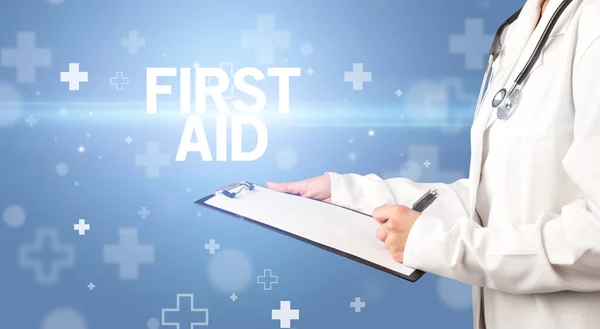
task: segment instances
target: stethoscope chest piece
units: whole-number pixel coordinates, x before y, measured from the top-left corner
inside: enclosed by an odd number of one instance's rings
[[[502,120],[506,120],[511,117],[518,107],[521,100],[521,89],[519,85],[515,85],[508,91],[504,88],[497,92],[492,101],[492,105],[497,111],[497,117]]]
[[[563,0],[559,7],[553,14],[548,24],[545,28],[532,54],[519,74],[510,89],[504,88],[496,93],[492,101],[492,107],[497,110],[497,117],[502,120],[506,120],[512,116],[518,107],[521,100],[521,90],[524,82],[533,69],[534,65],[540,56],[546,42],[547,42],[551,32],[564,10],[568,7],[572,0]],[[518,18],[520,11],[514,14],[505,22],[500,27],[494,38],[490,52],[490,59],[497,58],[501,50],[500,37],[504,29]]]

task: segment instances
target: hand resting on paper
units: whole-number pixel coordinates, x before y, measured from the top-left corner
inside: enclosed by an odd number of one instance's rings
[[[390,253],[396,261],[403,262],[404,250],[410,230],[421,214],[403,205],[396,205],[392,206],[382,206],[375,209],[371,216],[381,224],[376,233],[377,238],[385,244]],[[309,198],[331,203],[331,181],[329,175],[324,175],[315,177],[301,181],[280,183],[268,182],[267,187],[276,191],[298,195]]]
[[[267,182],[267,188],[280,192],[298,195],[308,198],[331,203],[331,180],[328,174],[323,175],[300,181],[280,183],[271,182]]]

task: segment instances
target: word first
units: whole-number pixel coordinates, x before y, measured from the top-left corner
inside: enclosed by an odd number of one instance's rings
[[[180,89],[180,112],[184,114],[190,114],[192,109],[192,68],[147,68],[147,113],[152,114],[157,113],[157,101],[158,95],[172,95],[172,85],[158,85],[158,77],[179,77]],[[195,76],[194,82],[195,88],[194,92],[195,100],[195,113],[202,114],[206,112],[206,101],[209,96],[213,99],[219,113],[228,114],[229,108],[223,95],[231,86],[230,78],[226,71],[221,68],[207,68],[197,67],[194,72]],[[251,105],[245,104],[240,98],[232,102],[236,110],[246,114],[255,114],[260,112],[265,108],[267,101],[265,93],[257,87],[246,82],[246,77],[251,77],[258,81],[264,80],[266,76],[259,69],[251,67],[244,67],[236,71],[233,76],[233,86],[241,92],[253,97],[256,101]],[[290,78],[301,76],[301,68],[285,68],[267,68],[267,77],[278,77],[279,101],[279,113],[289,113]],[[216,85],[206,85],[209,78],[217,79]]]

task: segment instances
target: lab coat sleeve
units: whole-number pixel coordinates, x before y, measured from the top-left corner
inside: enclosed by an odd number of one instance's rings
[[[423,214],[416,222],[409,234],[404,257],[405,265],[476,286],[482,286],[513,294],[546,293],[561,291],[595,292],[600,290],[600,163],[600,79],[598,66],[600,62],[600,40],[596,39],[587,50],[575,68],[573,78],[573,95],[575,108],[574,139],[562,163],[566,172],[581,191],[580,197],[561,207],[560,213],[545,213],[536,218],[535,223],[521,226],[499,225],[492,227],[483,227],[466,217],[461,217],[451,225],[435,216]]]
[[[340,174],[332,172],[327,172],[331,179],[331,203],[371,215],[374,209],[380,206],[401,204],[409,207],[430,189],[437,189],[439,193],[438,199],[423,212],[443,218],[456,218],[467,216],[467,205],[469,201],[469,197],[467,179],[460,179],[450,184],[438,183],[418,183],[406,178],[399,178],[383,179],[374,174],[365,175],[351,174]]]

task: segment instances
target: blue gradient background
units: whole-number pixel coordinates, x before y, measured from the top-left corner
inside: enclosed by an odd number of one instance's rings
[[[56,307],[70,307],[86,320],[86,326],[55,320],[65,329],[146,329],[148,319],[161,317],[161,308],[175,308],[176,293],[194,293],[196,308],[209,308],[210,328],[279,328],[279,322],[271,319],[271,310],[279,308],[279,301],[291,301],[292,308],[300,310],[300,320],[291,322],[294,329],[399,327],[410,328],[471,328],[470,287],[428,274],[414,284],[349,260],[194,205],[195,200],[228,183],[243,180],[258,182],[297,180],[330,171],[388,176],[406,173],[421,181],[447,181],[467,175],[469,159],[469,129],[483,69],[466,69],[463,55],[449,53],[449,35],[464,33],[466,18],[483,18],[486,34],[492,35],[503,20],[522,5],[523,1],[487,1],[303,0],[257,0],[87,1],[68,0],[55,6],[43,0],[5,0],[0,3],[0,49],[14,48],[18,31],[36,31],[37,47],[52,48],[52,66],[38,69],[35,83],[17,83],[14,68],[0,66],[0,81],[16,88],[23,98],[21,115],[15,125],[0,127],[0,211],[15,203],[27,212],[25,224],[15,228],[0,222],[0,315],[2,328],[60,329],[43,318]],[[202,162],[199,154],[191,154],[186,162],[173,162],[186,117],[167,105],[169,97],[160,98],[158,115],[145,113],[145,71],[147,67],[192,67],[194,63],[213,68],[230,61],[237,68],[251,66],[266,70],[266,66],[256,65],[254,51],[241,50],[241,30],[254,30],[257,14],[275,14],[277,28],[292,32],[291,49],[278,51],[276,67],[302,67],[302,77],[291,79],[291,112],[283,117],[270,107],[262,114],[270,134],[267,152],[255,162]],[[74,267],[60,271],[60,281],[51,285],[37,284],[32,270],[19,267],[18,247],[33,243],[36,230],[43,227],[58,229],[60,242],[75,246]],[[155,246],[154,264],[141,265],[138,280],[119,280],[118,265],[103,263],[103,245],[118,243],[119,228],[136,228],[141,244]],[[418,108],[409,108],[404,100],[408,97],[427,102],[428,93],[409,96],[409,89],[420,81],[440,81],[448,76],[463,83],[464,91],[448,90],[446,108],[431,108],[447,118],[433,121]],[[144,168],[135,166],[135,154],[143,152],[147,141],[159,141],[162,151],[171,156],[171,165],[161,169],[159,178],[146,178]],[[244,288],[226,292],[211,283],[210,270],[217,260],[229,266],[230,280],[250,280]],[[60,72],[68,70],[69,63],[80,63],[80,70],[89,72],[89,82],[81,84],[80,91],[69,91],[66,83],[60,82]],[[352,63],[364,63],[364,70],[372,72],[372,82],[366,82],[362,91],[354,91],[342,73],[352,69]],[[240,277],[239,265],[220,257],[227,251],[243,251],[252,267],[252,277]],[[138,30],[147,43],[133,56],[120,43],[130,30]],[[255,280],[267,268],[280,280],[269,292]],[[108,80],[122,70],[131,82],[118,92]],[[211,149],[214,144],[214,108],[204,119]],[[275,78],[259,82],[270,100],[276,100]],[[82,217],[92,226],[85,236],[79,236],[72,226]],[[409,148],[432,147],[439,154],[423,159]],[[214,238],[221,248],[212,256],[203,245]],[[70,166],[67,176],[58,176],[54,167],[62,161]],[[367,304],[359,314],[349,305],[358,296]],[[13,106],[13,99],[0,96],[0,111]],[[311,43],[315,52],[304,56],[300,50],[303,43]],[[142,220],[136,212],[145,205],[152,213]],[[252,130],[245,132],[245,145],[253,146]],[[24,124],[30,114],[38,120],[34,127]],[[425,160],[431,160],[431,167],[414,168]],[[240,298],[234,302],[228,298],[232,292]],[[399,88],[406,94],[399,97],[393,93]],[[316,72],[310,77],[305,72],[309,67]],[[134,139],[129,145],[124,140],[128,135]],[[177,79],[171,80],[177,94]],[[94,281],[94,291],[85,287]]]

